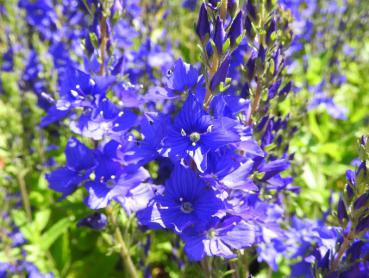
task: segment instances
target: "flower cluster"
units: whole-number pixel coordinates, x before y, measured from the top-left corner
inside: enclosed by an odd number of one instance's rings
[[[369,219],[367,208],[369,198],[367,179],[368,142],[366,136],[361,139],[362,161],[356,172],[348,171],[346,189],[339,199],[336,219],[327,212],[322,220],[303,219],[289,214],[287,200],[301,190],[294,184],[295,172],[291,167],[294,157],[290,150],[290,139],[302,123],[290,121],[295,116],[284,108],[286,101],[292,103],[300,88],[292,83],[290,73],[303,54],[306,42],[323,34],[313,22],[321,1],[268,1],[245,0],[243,5],[234,0],[181,1],[182,7],[175,7],[177,13],[199,10],[193,36],[197,36],[199,58],[195,63],[185,55],[178,57],[179,42],[168,41],[168,33],[173,23],[163,1],[83,0],[79,1],[19,0],[18,5],[24,16],[24,27],[29,34],[17,42],[7,33],[8,48],[1,58],[1,71],[12,72],[20,56],[26,62],[17,84],[22,92],[32,92],[43,114],[39,124],[41,139],[64,146],[65,162],[43,159],[41,169],[48,169],[45,176],[49,188],[58,193],[59,201],[78,200],[91,213],[78,221],[78,225],[113,234],[103,239],[116,243],[112,250],[119,250],[130,277],[139,277],[121,232],[119,213],[137,221],[140,233],[145,234],[144,253],[151,244],[151,235],[166,229],[177,241],[173,255],[179,264],[185,259],[176,253],[182,246],[188,260],[207,264],[206,257],[241,258],[253,253],[258,257],[237,268],[232,260],[226,260],[227,267],[246,277],[252,264],[267,265],[274,271],[278,270],[279,258],[283,256],[291,264],[291,277],[339,276],[361,275],[367,268],[366,256]],[[345,113],[324,90],[327,80],[309,87],[316,96],[295,109],[305,111],[323,103],[334,118],[345,119]],[[24,260],[16,263],[0,263],[0,277],[27,272],[36,277],[41,275],[34,265]],[[14,225],[14,232],[4,232],[14,245],[23,245],[23,237]],[[347,2],[345,8],[338,9],[343,17],[340,27],[350,20],[345,17],[353,7]],[[332,54],[330,64],[338,65],[339,61]],[[337,38],[336,48],[343,48],[344,42]],[[338,86],[343,82],[333,82],[337,76],[330,76],[330,82]],[[30,45],[27,51],[22,52],[21,45]],[[328,18],[330,5],[324,5]],[[52,151],[58,148],[51,144],[47,148]],[[30,154],[37,151],[29,147]]]
[[[337,204],[337,209],[333,213],[327,212],[321,220],[317,220],[301,219],[295,216],[291,217],[291,226],[287,231],[283,231],[283,235],[271,245],[262,248],[261,253],[261,257],[274,258],[270,255],[282,254],[286,258],[292,259],[296,262],[291,265],[291,273],[292,277],[316,277],[321,275],[325,277],[364,277],[367,275],[368,267],[367,259],[368,255],[368,242],[367,242],[369,227],[367,204],[369,199],[368,194],[367,168],[368,150],[368,137],[361,137],[359,144],[361,162],[356,171],[347,170],[346,175],[346,187]],[[275,260],[269,263],[276,269],[278,267]]]
[[[280,0],[281,7],[289,13],[293,19],[291,25],[294,34],[292,42],[287,54],[291,72],[295,72],[299,74],[308,74],[309,71],[314,71],[314,66],[311,62],[313,57],[321,57],[326,69],[319,73],[320,75],[315,81],[308,78],[298,86],[300,90],[305,89],[309,91],[310,97],[310,102],[307,107],[308,111],[322,106],[332,118],[342,120],[347,119],[347,108],[340,104],[337,104],[337,91],[347,81],[347,77],[342,73],[345,66],[356,59],[355,49],[350,44],[348,40],[343,39],[342,34],[348,32],[350,37],[355,35],[351,27],[361,24],[361,18],[366,16],[366,11],[356,11],[358,5],[349,1],[343,1],[331,0],[327,1],[311,0],[302,0],[296,1]],[[311,44],[310,48],[306,47],[307,43]]]
[[[284,118],[268,116],[267,108],[278,95],[279,102],[291,88],[290,82],[279,90],[283,68],[282,45],[274,45],[271,38],[277,27],[275,14],[265,23],[268,27],[268,35],[263,42],[251,34],[256,30],[256,5],[250,0],[244,11],[231,1],[225,6],[222,2],[215,1],[201,5],[196,31],[203,49],[204,75],[195,67],[178,59],[160,82],[152,80],[153,85],[144,94],[140,94],[140,80],[153,78],[145,72],[133,72],[125,58],[130,48],[120,49],[120,36],[114,36],[115,26],[110,26],[110,18],[104,15],[112,9],[99,11],[99,4],[92,25],[98,43],[94,51],[101,63],[89,73],[66,65],[59,74],[59,96],[40,123],[43,128],[67,117],[71,131],[89,140],[91,147],[74,137],[69,139],[65,151],[67,164],[46,175],[51,189],[61,193],[62,200],[83,185],[88,194],[84,202],[92,209],[103,209],[113,201],[118,202],[128,213],[137,212],[139,222],[147,227],[172,229],[183,239],[188,256],[194,260],[199,260],[206,256],[235,257],[234,250],[250,247],[257,243],[271,241],[271,236],[265,237],[265,231],[270,230],[276,237],[280,231],[281,212],[276,214],[268,211],[281,210],[275,194],[286,188],[292,180],[280,174],[290,166],[283,149],[283,157],[269,156],[265,148],[278,138],[276,134],[286,123]],[[249,57],[246,83],[229,84],[229,79],[240,75],[243,70],[235,58],[241,55]],[[154,161],[161,168],[166,167],[166,173],[160,174],[160,181],[153,179],[145,167]],[[124,56],[115,63],[113,54],[105,48],[117,45],[113,52],[125,51]],[[247,87],[257,93],[251,103],[243,93]],[[261,145],[256,141],[253,132],[253,124],[262,140]],[[261,103],[261,97],[269,85],[267,101]],[[260,106],[264,112],[260,117],[253,116]],[[178,113],[172,103],[184,103]],[[121,74],[128,74],[128,80],[118,78]],[[271,84],[262,81],[268,78],[276,80]],[[108,68],[106,62],[112,60],[113,66]],[[176,115],[173,120],[170,115],[173,111]],[[256,212],[262,207],[264,213]],[[269,4],[264,8],[272,10]]]

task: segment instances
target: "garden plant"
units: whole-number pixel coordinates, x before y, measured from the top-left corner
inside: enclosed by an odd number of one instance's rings
[[[315,277],[344,278],[369,277],[369,0],[0,0],[0,278],[17,277],[79,278],[198,277],[212,278],[275,277]]]

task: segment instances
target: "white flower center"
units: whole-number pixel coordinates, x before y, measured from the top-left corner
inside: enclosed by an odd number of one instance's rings
[[[187,214],[192,212],[193,210],[192,204],[189,202],[182,202],[181,206],[181,210],[183,213],[187,213]]]

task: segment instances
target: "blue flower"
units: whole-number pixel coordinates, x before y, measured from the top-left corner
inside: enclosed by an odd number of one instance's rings
[[[185,8],[191,11],[194,11],[196,8],[197,0],[183,0],[182,5]]]
[[[61,167],[46,175],[46,179],[48,180],[50,188],[58,192],[63,193],[61,199],[63,199],[75,191],[79,184],[88,179],[95,166],[95,155],[93,151],[88,148],[76,139],[76,138],[71,137],[68,142],[65,150],[66,158],[67,162],[65,167]]]
[[[112,200],[123,202],[125,197],[132,195],[131,190],[138,186],[149,177],[149,173],[144,168],[133,165],[124,165],[119,156],[120,145],[115,141],[109,141],[104,147],[103,151],[98,154],[98,164],[95,171],[95,179],[86,183],[85,186],[89,194],[89,196],[85,199],[85,203],[92,209],[98,209],[106,207]]]
[[[164,145],[168,150],[170,157],[182,159],[192,158],[200,172],[204,172],[207,167],[207,154],[209,151],[213,151],[225,145],[238,142],[240,138],[235,129],[238,123],[232,119],[224,117],[216,119],[205,113],[201,105],[194,95],[190,94],[176,118],[173,125],[168,131],[168,135],[164,140]]]
[[[191,65],[183,62],[182,59],[179,59],[175,62],[173,70],[169,70],[167,74],[167,80],[166,84],[169,89],[176,91],[183,91],[186,89],[191,89],[197,83],[198,73],[196,69]]]
[[[9,48],[2,56],[1,70],[5,72],[9,72],[13,71],[14,67],[14,51],[12,47],[10,46]]]
[[[217,188],[221,190],[239,189],[259,191],[258,187],[247,177],[252,173],[253,169],[253,162],[252,160],[239,155],[236,152],[236,148],[223,147],[215,152],[211,152],[208,156],[208,167],[206,172],[202,176],[207,182],[213,185]]]
[[[136,212],[145,209],[149,203],[155,196],[157,194],[163,192],[163,187],[155,185],[148,183],[142,183],[137,186],[129,190],[125,196],[121,195],[116,197],[115,200],[123,207],[127,214],[131,214],[132,212]]]
[[[181,166],[177,166],[166,184],[163,193],[156,196],[150,206],[137,214],[141,224],[153,227],[160,227],[173,229],[179,233],[189,226],[193,226],[200,227],[206,225],[216,213],[220,211],[223,207],[222,200],[217,197],[217,192],[207,185],[200,177],[196,175],[192,169],[188,169]]]
[[[8,236],[12,241],[12,247],[17,247],[22,245],[26,243],[27,241],[21,232],[19,228],[15,226],[12,231],[11,231]]]
[[[60,77],[59,84],[60,82],[60,99],[49,109],[47,114],[41,121],[41,127],[44,127],[65,117],[71,112],[73,108],[82,108],[88,112],[99,104],[101,100],[105,98],[107,89],[111,86],[115,79],[114,77],[96,77],[92,78],[89,74],[69,66]]]
[[[251,247],[256,241],[255,228],[253,225],[241,220],[239,217],[226,217],[225,219],[221,220],[215,217],[205,230],[198,229],[198,227],[192,227],[185,230],[181,237],[185,243],[185,247],[184,249],[186,253],[191,260],[197,261],[201,260],[204,256],[220,256],[228,259],[236,256],[232,250],[236,250]]]
[[[80,220],[77,225],[79,227],[83,226],[88,227],[92,229],[99,230],[101,230],[105,228],[107,224],[107,218],[104,214],[96,212]]]
[[[26,0],[20,0],[18,6],[26,10],[26,17],[27,23],[33,27],[46,39],[50,40],[54,38],[57,39],[59,35],[57,31],[57,22],[58,18],[56,13],[53,7],[52,1],[48,0],[38,0],[34,1]]]
[[[133,126],[135,122],[137,117],[132,111],[128,109],[120,110],[107,98],[103,98],[101,101],[97,100],[97,106],[93,109],[89,109],[82,115],[78,121],[73,121],[70,126],[71,130],[76,133],[95,140],[100,140],[108,135],[112,136],[116,133],[119,137],[119,133],[127,130]]]
[[[154,114],[154,115],[147,113],[141,122],[141,133],[143,140],[137,142],[137,146],[134,147],[132,151],[131,159],[137,161],[141,166],[155,159],[160,155],[162,148],[162,141],[167,133],[167,128],[169,124],[169,117],[161,114]]]
[[[113,200],[115,200],[129,196],[131,190],[138,186],[149,177],[148,172],[144,168],[140,168],[132,173],[126,172],[120,173],[119,178],[113,177],[104,182],[96,180],[86,183],[85,186],[89,194],[89,195],[85,200],[85,202],[90,208],[95,209],[105,208]],[[121,202],[125,201],[123,199]]]
[[[311,88],[311,90],[314,94],[313,98],[309,104],[308,103],[307,109],[310,110],[314,109],[320,106],[324,107],[329,115],[333,118],[336,119],[343,120],[347,119],[347,110],[344,106],[337,105],[333,98],[329,96],[326,92],[323,91],[325,84],[325,82],[321,82],[320,84],[315,87]]]

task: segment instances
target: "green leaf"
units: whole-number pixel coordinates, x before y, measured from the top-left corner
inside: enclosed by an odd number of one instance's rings
[[[45,228],[49,220],[51,214],[51,210],[49,209],[46,209],[36,212],[34,220],[34,224],[36,229],[40,232]]]
[[[324,142],[325,140],[323,133],[321,131],[316,119],[316,115],[314,112],[310,111],[308,114],[309,124],[309,128],[311,132],[320,142]]]
[[[228,49],[230,46],[230,40],[228,37],[227,39],[224,43],[222,48],[222,52],[225,53],[226,53]]]
[[[95,49],[98,49],[99,45],[98,43],[98,39],[95,33],[91,32],[90,34],[89,32],[89,37],[91,42]]]
[[[71,223],[71,221],[67,218],[65,218],[60,220],[56,223],[41,236],[41,240],[40,244],[42,249],[46,250],[50,248],[50,246],[54,243],[56,239],[60,236],[70,227]]]
[[[71,257],[70,240],[68,231],[67,231],[62,234],[62,236],[58,238],[52,248],[52,254],[54,258],[58,268],[59,270],[60,268],[63,278],[68,271],[70,267],[71,263]]]

